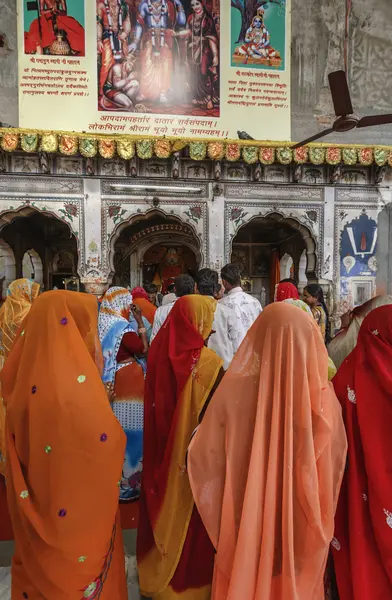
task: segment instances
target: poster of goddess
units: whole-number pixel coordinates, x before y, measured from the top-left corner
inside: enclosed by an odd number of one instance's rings
[[[220,117],[220,57],[219,53],[220,11],[219,0],[97,0],[98,111],[138,112],[142,113]]]

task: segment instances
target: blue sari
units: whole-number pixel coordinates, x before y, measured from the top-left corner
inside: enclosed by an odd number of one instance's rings
[[[138,499],[140,492],[143,452],[143,392],[140,392],[140,379],[144,388],[144,380],[146,372],[146,360],[135,355],[128,361],[117,363],[117,357],[123,337],[126,333],[137,333],[137,324],[133,318],[129,321],[122,315],[126,313],[125,309],[132,301],[130,294],[124,288],[111,288],[105,295],[101,307],[99,319],[99,332],[104,362],[102,379],[105,384],[113,383],[116,398],[112,404],[113,411],[122,426],[127,437],[127,441],[122,478],[119,484],[119,502],[128,502]],[[117,393],[120,388],[122,393]]]

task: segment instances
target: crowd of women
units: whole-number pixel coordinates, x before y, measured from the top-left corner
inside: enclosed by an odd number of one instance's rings
[[[24,279],[14,282],[0,311],[1,344],[0,469],[6,476],[8,502],[14,529],[15,549],[12,572],[12,600],[127,600],[119,502],[140,501],[137,555],[141,594],[159,600],[300,600],[320,600],[338,592],[340,600],[392,599],[392,516],[390,427],[392,414],[389,398],[392,382],[392,297],[378,297],[344,317],[341,332],[330,342],[328,313],[320,286],[307,286],[301,301],[294,282],[284,281],[277,287],[275,301],[256,319],[226,372],[218,355],[208,347],[217,302],[213,297],[193,294],[178,298],[151,345],[149,339],[155,309],[142,289],[110,288],[100,303],[91,295],[56,290],[39,295],[39,286]],[[336,575],[337,591],[330,585]]]

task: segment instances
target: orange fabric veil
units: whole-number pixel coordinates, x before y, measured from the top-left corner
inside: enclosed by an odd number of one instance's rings
[[[304,312],[284,303],[277,303],[267,307],[250,330],[208,408],[204,419],[190,446],[188,462],[189,476],[197,507],[217,552],[213,588],[213,600],[253,600],[257,598],[272,600],[320,600],[324,599],[323,578],[330,542],[333,536],[335,511],[346,459],[346,439],[340,407],[331,385],[327,380],[328,356],[317,325]]]
[[[16,332],[31,308],[32,303],[37,297],[41,286],[37,283],[26,279],[19,279],[14,281],[9,285],[6,299],[0,310],[0,330],[1,334],[0,355],[0,370],[12,347]]]
[[[6,468],[8,501],[14,530],[16,547],[12,573],[12,597],[59,600],[92,598],[125,600],[127,596],[121,531],[115,525],[118,508],[118,487],[124,458],[125,436],[111,409],[100,375],[101,355],[97,332],[98,305],[95,297],[74,292],[56,291],[46,293],[36,299],[0,376],[7,413],[6,430],[7,456]]]
[[[40,285],[27,279],[19,279],[14,281],[9,285],[6,299],[0,310],[0,372],[3,367],[12,347],[15,336],[22,323],[29,311],[33,302],[39,294]],[[2,399],[0,397],[0,474],[5,475],[5,458],[6,454],[5,443],[5,410]]]

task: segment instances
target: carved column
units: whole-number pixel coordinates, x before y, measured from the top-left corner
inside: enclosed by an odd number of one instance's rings
[[[109,274],[103,272],[102,265],[103,257],[101,253],[102,248],[101,229],[101,207],[100,180],[96,179],[83,179],[84,189],[84,210],[85,232],[84,262],[79,267],[82,282],[87,292],[97,296],[101,296],[108,286],[107,278]]]
[[[224,220],[225,202],[223,186],[219,185],[215,185],[212,197],[213,199],[208,202],[209,220],[209,229],[208,233],[209,239],[209,265],[204,265],[216,270],[220,273],[222,267],[224,262]],[[204,260],[208,260],[206,256]]]

